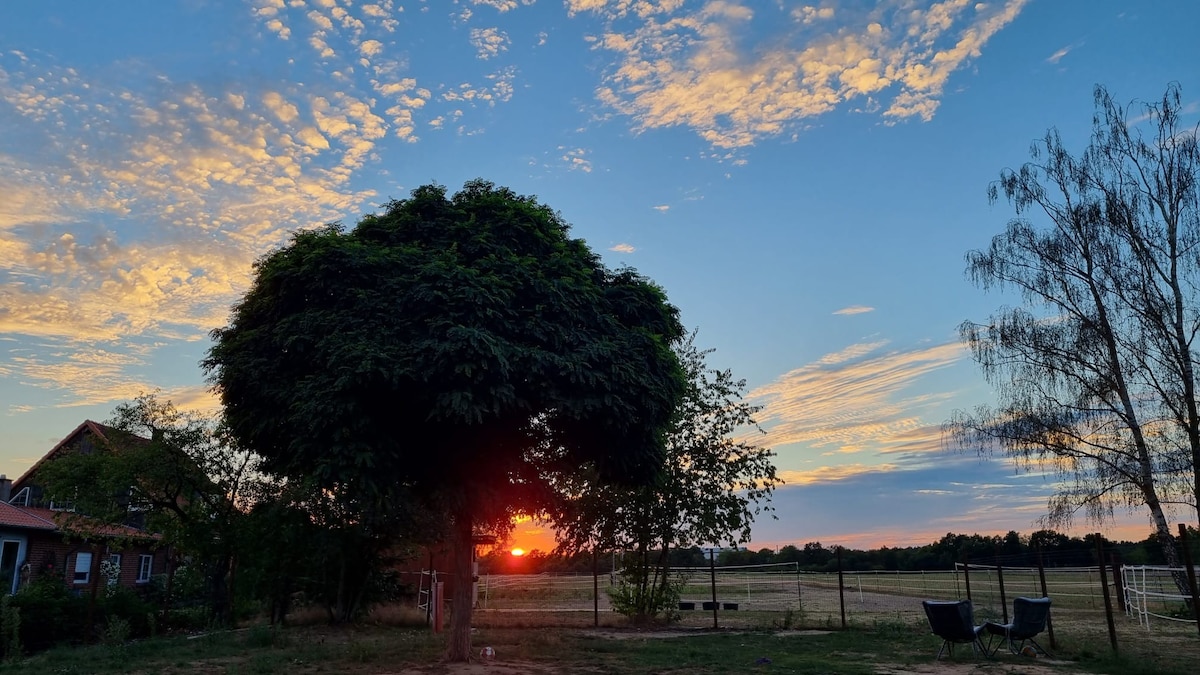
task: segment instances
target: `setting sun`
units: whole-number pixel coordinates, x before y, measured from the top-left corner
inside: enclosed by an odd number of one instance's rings
[[[511,550],[511,555],[515,557],[519,557],[524,555],[525,551],[520,548],[515,548]]]

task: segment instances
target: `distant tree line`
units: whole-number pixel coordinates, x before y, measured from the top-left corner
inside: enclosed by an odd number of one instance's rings
[[[935,542],[921,546],[862,549],[842,548],[842,570],[853,571],[888,570],[893,571],[948,570],[965,561],[975,564],[1023,567],[1037,566],[1039,555],[1047,568],[1097,565],[1097,534],[1074,537],[1051,530],[1039,530],[1026,536],[1012,530],[1004,535],[957,534],[948,533]],[[593,559],[590,553],[563,555],[536,550],[516,558],[507,551],[496,549],[480,559],[480,574],[524,574],[587,575],[593,571]],[[808,542],[801,546],[786,545],[777,549],[726,549],[719,551],[715,564],[722,566],[796,562],[806,572],[832,572],[838,569],[837,546],[826,547],[819,542]],[[1167,561],[1155,535],[1151,533],[1146,539],[1135,542],[1110,540],[1101,536],[1105,555],[1114,554],[1126,565],[1166,565]],[[708,554],[698,546],[668,551],[671,567],[702,567],[709,565]],[[596,569],[603,574],[622,566],[622,553],[598,553]],[[1196,545],[1197,533],[1191,530],[1189,539],[1195,560],[1200,550]]]

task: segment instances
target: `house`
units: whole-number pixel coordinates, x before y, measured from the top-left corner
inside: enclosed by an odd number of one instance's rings
[[[102,563],[107,561],[115,575],[106,577],[106,582],[135,589],[147,587],[153,575],[164,571],[166,559],[160,536],[145,530],[143,516],[133,507],[125,523],[110,523],[76,511],[74,504],[45,493],[38,481],[38,471],[50,461],[74,452],[89,454],[107,445],[111,437],[121,432],[89,420],[81,424],[15,481],[0,474],[0,593],[14,593],[25,583],[45,574],[60,576],[69,587],[81,592],[86,589],[94,590],[103,576]]]

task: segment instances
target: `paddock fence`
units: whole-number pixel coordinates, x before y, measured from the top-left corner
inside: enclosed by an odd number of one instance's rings
[[[958,563],[953,570],[812,572],[800,570],[795,563],[765,565],[676,569],[671,572],[682,588],[679,611],[684,620],[707,621],[715,609],[726,622],[754,620],[755,625],[801,624],[835,626],[852,623],[871,625],[883,622],[924,623],[922,600],[972,599],[976,621],[1007,622],[1015,597],[1052,597],[1052,624],[1098,634],[1104,632],[1110,606],[1115,628],[1126,634],[1197,635],[1197,622],[1177,583],[1185,569],[1147,566],[1029,567]],[[571,613],[612,612],[608,589],[618,582],[616,571],[593,575],[486,575],[479,577],[479,608],[486,611]]]

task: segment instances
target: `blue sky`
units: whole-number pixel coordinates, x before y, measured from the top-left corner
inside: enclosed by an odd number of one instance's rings
[[[348,224],[431,180],[454,188],[480,176],[549,203],[612,265],[631,264],[663,285],[717,365],[746,378],[786,485],[775,496],[778,519],[757,524],[753,544],[909,545],[930,542],[946,532],[1031,530],[1054,483],[1050,477],[1017,474],[1008,462],[944,450],[938,429],[953,411],[989,401],[990,392],[956,337],[959,322],[983,319],[1006,299],[972,288],[963,275],[965,251],[985,246],[1012,214],[1004,204],[988,205],[985,190],[1001,169],[1024,162],[1031,142],[1055,125],[1075,149],[1087,142],[1094,85],[1105,84],[1120,100],[1155,99],[1172,80],[1181,83],[1190,123],[1197,117],[1200,5],[1076,0],[833,2],[634,0],[183,0],[175,2],[82,3],[0,2],[0,350],[0,471],[16,476],[85,418],[105,420],[117,403],[157,387],[183,407],[212,408],[198,361],[250,279],[251,263],[299,229],[338,219]],[[1150,529],[1136,513],[1121,530],[1140,539]]]

